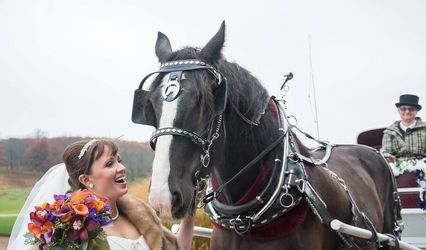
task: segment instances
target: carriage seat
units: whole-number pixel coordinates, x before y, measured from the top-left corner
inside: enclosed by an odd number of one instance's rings
[[[395,178],[397,183],[398,191],[401,201],[402,208],[418,208],[418,204],[420,200],[419,196],[418,185],[416,181],[415,173],[411,172],[409,173],[405,173],[400,175]],[[357,138],[357,143],[369,146],[375,148],[376,150],[380,150],[382,146],[381,144],[382,142],[383,132],[386,128],[379,128],[365,131],[359,134]]]

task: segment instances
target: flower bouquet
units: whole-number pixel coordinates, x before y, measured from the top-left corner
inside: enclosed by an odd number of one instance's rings
[[[28,225],[28,232],[23,236],[26,238],[25,244],[37,245],[41,249],[78,249],[87,250],[93,249],[94,244],[102,249],[109,247],[102,226],[106,225],[112,222],[110,210],[106,203],[107,198],[97,195],[93,192],[88,190],[83,190],[61,195],[54,195],[54,201],[52,204],[44,203],[40,206],[35,206],[35,211],[30,213],[30,218],[31,222]]]

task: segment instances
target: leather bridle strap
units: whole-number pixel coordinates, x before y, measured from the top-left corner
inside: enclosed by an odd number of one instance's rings
[[[193,182],[199,189],[200,181],[209,177],[211,171],[210,156],[210,148],[215,140],[219,137],[219,133],[221,125],[223,120],[221,115],[217,115],[218,118],[213,120],[210,124],[208,128],[209,133],[208,134],[207,139],[203,139],[201,136],[196,133],[187,131],[183,129],[178,128],[170,127],[161,128],[153,132],[153,133],[150,139],[150,144],[152,149],[155,150],[156,141],[158,137],[166,135],[172,135],[182,136],[189,139],[194,143],[200,147],[202,151],[200,158],[200,163],[198,167],[194,172],[193,177]],[[217,120],[216,126],[216,130],[213,130],[216,120]]]
[[[280,144],[281,144],[287,132],[283,132],[275,141],[266,148],[246,165],[235,175],[229,180],[221,185],[215,190],[217,191],[212,191],[207,194],[206,195],[203,200],[203,203],[206,204],[214,199],[222,192],[224,188],[232,182],[238,177],[253,166],[258,162],[263,159],[266,155],[274,149]]]
[[[209,71],[217,80],[219,85],[223,83],[224,78],[220,72],[218,71],[212,66],[204,62],[197,60],[193,59],[195,60],[189,60],[173,61],[165,63],[161,65],[159,70],[151,73],[145,76],[142,80],[139,86],[139,89],[143,89],[142,88],[145,82],[148,78],[154,74],[159,73],[168,73],[178,71],[189,71],[201,69],[205,69]]]
[[[152,137],[151,135],[150,142],[151,148],[155,149],[155,146],[157,138],[164,135],[176,135],[183,136],[188,138],[193,142],[203,148],[207,143],[207,141],[197,134],[193,132],[189,132],[185,130],[177,128],[171,127],[164,127],[166,128],[161,128],[153,132]]]

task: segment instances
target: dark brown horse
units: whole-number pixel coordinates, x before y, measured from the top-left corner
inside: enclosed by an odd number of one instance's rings
[[[212,193],[204,200],[215,227],[211,241],[211,249],[336,249],[342,246],[349,248],[376,249],[378,245],[373,241],[359,241],[337,234],[328,227],[329,218],[336,218],[346,223],[365,228],[373,228],[379,232],[391,233],[394,228],[396,207],[393,196],[393,177],[385,160],[372,148],[354,145],[339,145],[332,147],[324,145],[314,152],[302,145],[288,125],[282,110],[253,75],[237,64],[226,61],[221,52],[224,43],[225,27],[224,22],[217,34],[202,48],[187,47],[173,52],[168,38],[159,32],[155,50],[161,64],[158,74],[147,91],[142,89],[146,78],[135,93],[133,121],[154,126],[158,129],[152,136],[152,145],[155,149],[149,201],[163,218],[180,218],[195,210],[198,193],[207,177],[213,189],[221,188],[221,192]],[[272,205],[259,218],[254,218],[270,200]],[[326,163],[317,160],[330,153]],[[308,181],[314,197],[308,197]],[[363,219],[362,211],[369,220]],[[324,147],[332,150],[325,153]],[[325,209],[318,208],[323,204]]]

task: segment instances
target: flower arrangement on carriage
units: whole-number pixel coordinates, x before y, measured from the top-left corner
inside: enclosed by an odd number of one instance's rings
[[[420,200],[418,203],[418,207],[422,208],[422,209],[426,210],[426,181],[425,177],[426,169],[426,158],[421,159],[411,158],[405,159],[399,159],[394,162],[388,164],[391,166],[395,177],[400,178],[404,175],[407,175],[412,177],[415,176],[415,181],[419,187],[420,187],[424,190],[420,194]]]
[[[39,206],[35,206],[35,210],[29,214],[31,222],[28,225],[28,231],[25,235],[25,244],[35,245],[42,249],[93,249],[94,244],[102,249],[107,248],[108,244],[102,226],[106,225],[112,222],[110,209],[106,203],[107,198],[97,195],[93,192],[88,190],[82,190],[71,193],[67,193],[62,195],[54,195],[54,203],[44,203]]]

